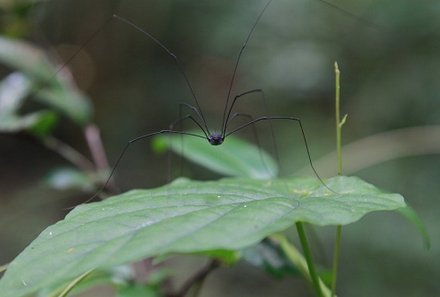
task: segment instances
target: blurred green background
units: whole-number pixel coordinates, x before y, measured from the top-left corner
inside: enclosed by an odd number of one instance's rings
[[[440,293],[439,203],[436,194],[439,190],[440,140],[440,107],[438,103],[440,68],[440,3],[436,1],[332,1],[340,10],[318,0],[274,0],[259,23],[244,53],[233,89],[233,95],[257,87],[265,90],[270,114],[300,117],[303,122],[317,169],[325,176],[335,175],[337,165],[331,154],[335,147],[334,124],[334,60],[338,61],[342,74],[342,113],[350,115],[343,131],[343,144],[349,145],[367,137],[371,137],[346,150],[343,155],[346,174],[355,174],[384,189],[403,194],[426,224],[432,240],[432,249],[425,250],[416,229],[397,214],[374,214],[344,229],[339,289],[341,296],[435,296]],[[14,1],[0,1],[0,28],[3,35],[26,40],[44,49],[52,60],[61,65],[114,13],[126,17],[162,41],[182,60],[211,128],[219,128],[228,86],[236,56],[265,1],[122,0],[118,1],[90,0]],[[87,93],[94,105],[94,121],[99,129],[111,164],[129,139],[165,128],[178,117],[178,102],[194,103],[183,78],[172,59],[147,38],[121,22],[111,21],[68,65],[80,89]],[[8,263],[47,226],[62,218],[67,212],[65,208],[81,202],[91,196],[80,191],[56,191],[43,182],[52,169],[69,165],[26,133],[0,134],[0,263]],[[310,294],[303,282],[293,280],[273,281],[244,263],[236,267],[220,270],[209,278],[202,296],[286,296]],[[159,186],[167,181],[168,171],[167,157],[154,152],[148,142],[132,147],[118,170],[117,181],[122,189]],[[283,175],[296,174],[311,174],[300,132],[296,124],[276,122],[275,128]],[[89,156],[82,129],[66,118],[62,118],[54,135]],[[317,229],[324,252],[316,252],[321,263],[329,265],[333,241],[333,228]],[[258,96],[241,101],[236,110],[256,115],[267,114]],[[184,164],[185,175],[199,179],[218,178],[195,165]],[[273,153],[270,130],[263,124],[258,127],[261,145]],[[0,74],[4,77],[12,70],[0,64]],[[23,106],[27,110],[39,109],[38,102]],[[244,131],[241,135],[253,141],[252,133]]]

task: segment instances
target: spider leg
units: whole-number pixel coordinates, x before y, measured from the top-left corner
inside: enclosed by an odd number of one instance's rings
[[[226,136],[226,133],[227,127],[231,119],[230,116],[234,106],[236,104],[237,100],[244,96],[255,93],[260,93],[263,104],[264,109],[266,114],[269,114],[269,110],[266,99],[264,91],[261,89],[254,89],[247,91],[235,96],[231,104],[230,108],[224,121],[224,123],[222,133],[223,136]],[[277,143],[275,137],[274,129],[271,121],[269,121],[270,131],[271,129],[272,141],[273,145],[277,162],[280,164],[280,160],[279,156]]]
[[[89,202],[98,196],[102,192],[106,189],[109,183],[116,171],[123,157],[129,148],[131,144],[143,140],[148,139],[154,136],[162,134],[179,134],[191,136],[204,139],[206,138],[202,136],[192,133],[185,132],[168,129],[164,129],[159,131],[142,135],[132,139],[128,141],[116,160],[108,177],[105,182],[93,196],[86,200],[83,204]]]
[[[197,108],[185,103],[181,103],[180,105],[179,103],[179,118],[175,121],[169,125],[169,129],[172,130],[179,131],[183,131],[183,121],[187,119],[191,120],[194,123],[201,129],[207,140],[208,138],[208,132],[203,127],[192,115],[188,114],[184,116],[182,116],[182,112],[184,107],[188,108],[193,111],[195,112],[199,119],[203,121],[203,120],[200,116],[198,111]],[[180,154],[181,158],[179,166],[180,168],[180,175],[183,171],[183,166],[182,157],[184,153],[183,150],[184,150],[183,141],[183,135],[185,134],[180,134],[180,139],[181,143],[180,150]],[[172,151],[168,150],[168,181],[171,181],[171,152]],[[180,124],[178,130],[175,130],[175,125]]]
[[[210,134],[208,126],[204,120],[204,119],[198,108],[187,103],[184,102],[179,104],[179,118],[170,124],[170,129],[173,130],[174,126],[179,123],[186,119],[190,119],[203,131],[203,135],[204,133],[207,139],[209,134]],[[185,107],[191,110],[203,124],[203,125],[198,122],[194,117],[190,115],[182,116],[183,112],[182,112],[184,107]]]
[[[223,119],[222,130],[222,135],[225,135],[228,124],[229,123],[231,114],[234,106],[235,105],[237,100],[242,97],[253,93],[262,93],[264,94],[262,89],[252,89],[235,96],[233,100],[229,109],[225,115]],[[263,94],[263,101],[265,101],[265,98]],[[264,102],[265,108],[265,110],[267,105]]]
[[[310,151],[307,140],[301,120],[299,118],[286,116],[262,116],[248,122],[248,123],[242,125],[226,134],[225,137],[226,137],[235,133],[249,126],[259,122],[266,121],[281,120],[285,120],[294,121],[298,123],[301,131],[308,158],[309,163],[311,168],[318,179],[325,187],[333,193],[338,194],[330,188],[327,185],[320,176],[314,166],[313,163],[311,156]]]
[[[160,47],[173,59],[176,64],[178,69],[181,73],[185,81],[196,104],[197,108],[200,112],[199,116],[201,117],[203,124],[207,127],[206,121],[204,117],[198,100],[194,90],[186,73],[183,64],[177,56],[177,55],[170,51],[165,45],[152,35],[148,32],[129,20],[115,14],[112,17],[121,21],[147,37]]]
[[[271,171],[265,160],[261,149],[261,145],[255,125],[252,125],[252,129],[257,146],[261,161],[263,165],[266,169],[268,173],[271,173]],[[239,113],[234,113],[230,119],[230,121],[231,121],[238,117],[246,117],[251,121],[255,120],[253,116],[249,114]],[[277,158],[278,157],[278,151],[276,154]],[[280,164],[278,159],[277,159],[277,163]]]
[[[261,18],[268,7],[273,0],[269,0],[264,6],[257,17],[246,38],[245,41],[240,50],[235,63],[234,68],[230,82],[226,99],[226,102],[223,114],[223,120],[225,120],[225,116],[227,112],[230,97],[235,79],[241,58],[254,31]],[[232,109],[231,107],[230,110]]]

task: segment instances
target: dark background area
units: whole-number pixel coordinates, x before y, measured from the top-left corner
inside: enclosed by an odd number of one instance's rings
[[[393,133],[343,154],[348,175],[357,175],[381,188],[404,195],[408,203],[419,213],[431,236],[432,248],[426,251],[415,228],[397,214],[371,214],[359,222],[344,228],[339,283],[339,296],[434,296],[440,293],[440,248],[439,183],[440,147],[430,145],[440,135],[419,127],[440,125],[439,93],[440,59],[440,3],[433,1],[333,1],[339,9],[317,0],[274,0],[259,23],[243,55],[232,94],[256,88],[264,89],[271,115],[297,116],[303,121],[317,170],[327,177],[336,174],[335,158],[323,159],[334,151],[334,61],[338,61],[342,74],[342,113],[349,116],[343,131],[343,145],[384,132],[414,127],[415,134],[402,134],[398,147],[412,148],[408,154],[401,154],[397,148],[385,154],[381,149],[392,139]],[[118,1],[79,0],[23,1],[0,3],[2,33],[23,38],[45,49],[56,63],[63,64],[114,12],[129,19],[159,39],[177,55],[183,63],[211,128],[219,128],[229,82],[237,54],[265,1],[122,0]],[[79,87],[89,95],[95,108],[94,121],[100,129],[109,160],[114,161],[126,142],[133,137],[165,128],[178,117],[178,102],[193,103],[191,94],[171,57],[143,35],[114,19],[68,64]],[[0,263],[8,263],[47,226],[62,218],[68,212],[64,209],[87,199],[88,195],[75,191],[55,191],[44,183],[44,177],[55,167],[67,166],[65,161],[24,134],[0,134]],[[240,296],[260,294],[267,296],[266,290],[280,296],[308,294],[305,284],[296,280],[271,281],[245,264],[215,273],[209,278],[202,296]],[[153,152],[148,142],[133,147],[118,170],[117,181],[124,188],[159,186],[167,181],[167,157]],[[296,124],[276,123],[275,128],[283,175],[311,174],[300,132]],[[55,133],[60,138],[89,155],[81,130],[66,118],[62,120]],[[240,102],[238,110],[255,115],[267,114],[260,99],[255,96]],[[317,255],[328,266],[333,243],[333,228],[319,228],[318,233],[328,255]],[[196,166],[187,164],[184,170],[191,178],[204,179],[216,177]],[[273,153],[267,124],[258,127],[262,146]],[[23,10],[11,10],[21,2]],[[5,75],[11,70],[5,67],[0,72]],[[244,132],[242,136],[252,139],[252,134]]]

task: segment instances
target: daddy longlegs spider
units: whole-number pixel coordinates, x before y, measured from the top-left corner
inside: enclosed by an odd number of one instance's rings
[[[148,38],[161,48],[168,55],[173,59],[182,75],[196,105],[191,105],[187,103],[181,103],[179,106],[181,115],[183,109],[187,109],[188,113],[182,116],[171,124],[169,128],[139,136],[128,141],[116,160],[107,179],[97,192],[84,203],[90,201],[106,189],[115,173],[123,157],[129,148],[131,144],[143,140],[162,134],[176,134],[189,136],[207,140],[210,145],[217,146],[222,145],[227,137],[255,124],[262,122],[270,122],[270,126],[273,121],[286,121],[298,123],[301,132],[310,167],[321,184],[330,191],[335,193],[324,181],[320,176],[314,166],[311,156],[310,150],[301,119],[297,117],[287,116],[270,116],[266,115],[255,118],[247,114],[237,113],[233,113],[234,107],[238,100],[250,94],[257,93],[261,94],[264,102],[265,102],[263,89],[252,89],[237,95],[232,98],[232,90],[241,58],[256,27],[266,10],[273,0],[269,0],[263,7],[252,26],[237,56],[228,88],[227,96],[222,118],[221,128],[217,130],[211,130],[208,126],[206,119],[192,85],[179,58],[160,41],[148,32],[129,20],[120,16],[115,14],[110,18],[82,44],[73,55],[58,69],[57,74],[95,37],[108,22],[114,19],[118,20],[128,25]],[[190,121],[200,129],[203,135],[200,135],[190,132],[175,130],[174,126],[184,121]],[[249,121],[231,130],[228,130],[229,125],[233,119],[242,116],[249,118]],[[273,136],[273,129],[271,125],[272,134]],[[275,150],[276,144],[274,140]]]

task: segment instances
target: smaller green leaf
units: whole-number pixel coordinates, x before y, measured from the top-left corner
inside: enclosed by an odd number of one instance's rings
[[[423,239],[424,245],[426,249],[430,249],[431,243],[430,237],[425,225],[424,224],[421,219],[417,214],[414,209],[407,205],[406,207],[400,208],[396,211],[402,215],[418,229]]]
[[[259,179],[268,179],[277,175],[278,169],[275,161],[271,158],[269,154],[256,146],[232,136],[227,137],[223,144],[217,146],[209,145],[206,140],[201,139],[185,135],[168,135],[166,136],[160,136],[156,137],[154,146],[158,148],[166,146],[177,154],[179,154],[195,163],[205,167],[217,173],[228,176],[249,177]]]

